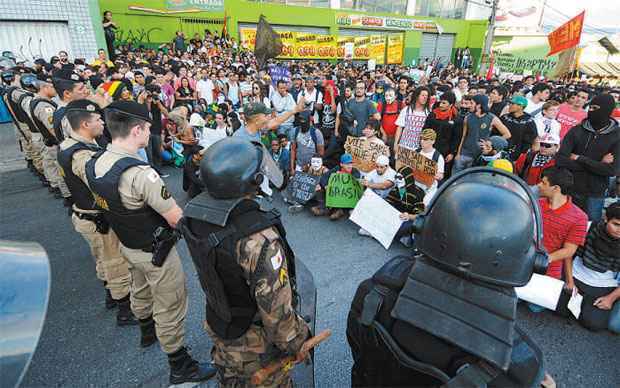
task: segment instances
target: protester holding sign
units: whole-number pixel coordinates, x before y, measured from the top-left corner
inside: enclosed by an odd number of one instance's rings
[[[384,144],[382,140],[377,137],[379,124],[378,120],[370,119],[363,131],[364,137],[355,137],[349,136],[344,146],[346,152],[351,154],[353,157],[353,162],[354,166],[364,173],[369,172],[374,169],[377,157],[381,155],[390,156],[389,147]]]
[[[334,168],[327,173],[323,175],[320,181],[321,190],[317,194],[317,198],[323,206],[317,206],[312,208],[312,213],[316,216],[330,215],[330,220],[338,220],[346,215],[346,209],[350,209],[354,208],[357,202],[362,197],[363,190],[358,180],[361,176],[360,172],[353,167],[353,158],[350,154],[344,153],[340,159],[340,165]]]

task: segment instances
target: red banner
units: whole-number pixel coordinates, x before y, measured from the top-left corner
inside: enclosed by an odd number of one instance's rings
[[[547,56],[550,56],[559,52],[578,45],[581,36],[585,12],[584,10],[583,12],[556,29],[548,35],[548,39],[550,50]]]

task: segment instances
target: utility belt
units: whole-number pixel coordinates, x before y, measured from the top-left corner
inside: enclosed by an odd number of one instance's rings
[[[109,223],[105,219],[102,213],[85,213],[79,212],[74,210],[73,212],[76,216],[78,218],[82,220],[86,220],[95,223],[96,231],[101,234],[108,234],[110,227]]]
[[[143,252],[154,253],[151,261],[154,266],[158,267],[162,267],[168,255],[177,242],[181,237],[180,232],[170,227],[163,227],[161,226],[157,228],[153,234],[153,242],[151,246],[142,249]]]

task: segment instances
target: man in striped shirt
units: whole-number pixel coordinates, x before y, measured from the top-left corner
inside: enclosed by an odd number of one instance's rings
[[[573,183],[572,174],[568,170],[556,167],[550,167],[543,171],[542,179],[538,186],[540,194],[539,206],[541,210],[543,223],[543,244],[549,255],[549,263],[547,275],[558,279],[562,279],[562,271],[564,266],[566,287],[570,289],[574,288],[574,281],[572,275],[572,258],[578,247],[584,243],[587,229],[587,215],[573,203],[568,193]]]

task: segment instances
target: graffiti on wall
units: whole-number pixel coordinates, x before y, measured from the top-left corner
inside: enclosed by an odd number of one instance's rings
[[[115,45],[124,44],[128,42],[137,43],[152,43],[151,34],[158,31],[162,31],[162,29],[158,27],[154,27],[147,29],[143,28],[129,29],[119,29],[115,31]]]

